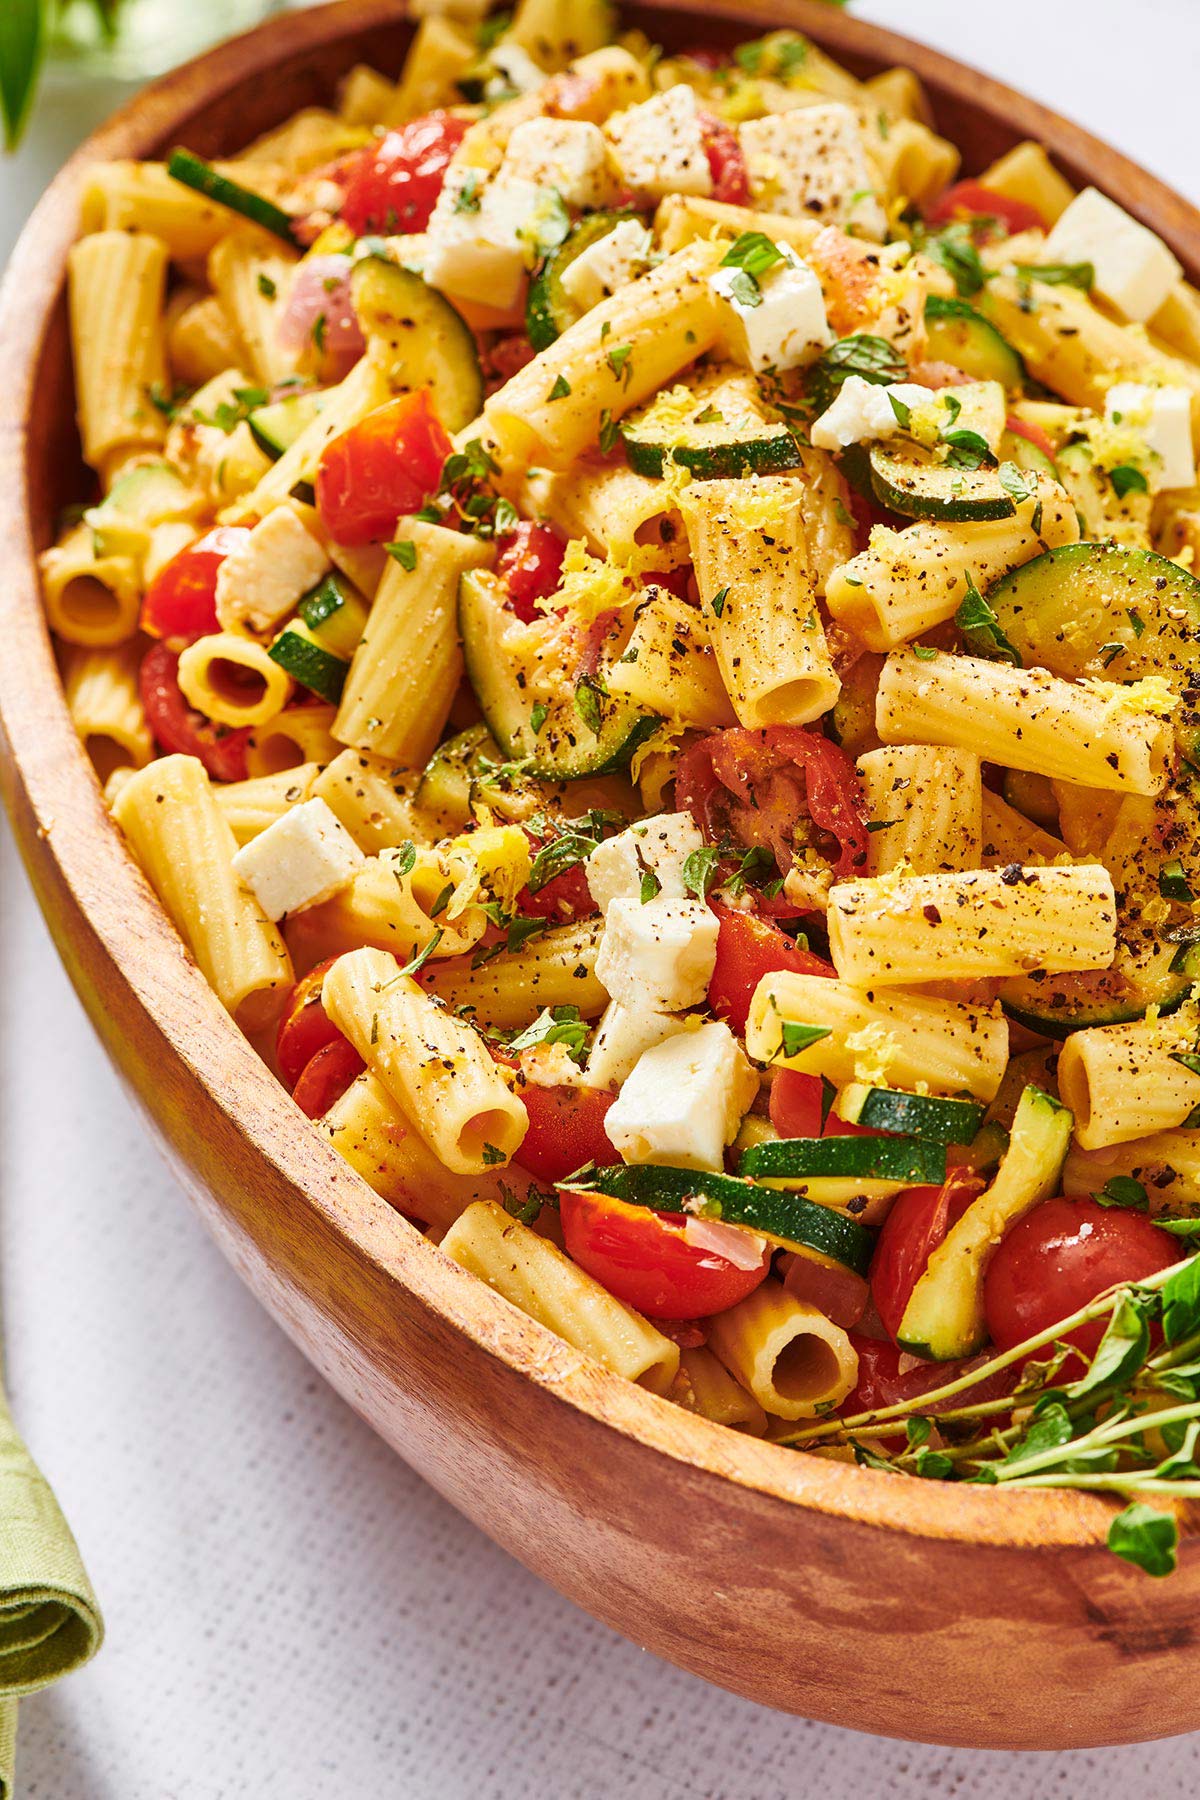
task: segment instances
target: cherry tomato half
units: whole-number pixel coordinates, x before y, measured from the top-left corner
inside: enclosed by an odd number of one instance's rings
[[[154,644],[143,657],[139,672],[139,689],[147,723],[156,742],[165,753],[197,756],[212,779],[228,782],[246,779],[246,746],[251,731],[247,728],[234,729],[213,723],[198,712],[190,709],[179,687],[177,675],[179,653],[164,643]]]
[[[712,1249],[687,1242],[687,1222],[676,1215],[663,1215],[603,1195],[560,1194],[563,1241],[572,1258],[615,1296],[637,1310],[660,1319],[695,1319],[727,1309],[754,1291],[767,1274],[770,1262],[769,1246],[752,1269],[741,1268]]]
[[[716,959],[708,991],[709,1006],[720,1017],[726,1019],[739,1036],[743,1034],[754,992],[764,975],[780,970],[833,978],[835,970],[816,955],[800,947],[778,927],[750,912],[736,910],[716,901],[714,908],[719,924]]]
[[[605,1167],[619,1160],[604,1130],[604,1118],[617,1096],[604,1089],[568,1086],[546,1087],[530,1082],[519,1091],[530,1122],[515,1160],[541,1182],[555,1184],[591,1161]]]
[[[393,536],[399,516],[416,512],[437,488],[446,458],[451,452],[452,442],[433,411],[428,390],[423,389],[387,402],[331,441],[321,457],[316,480],[316,501],[323,525],[336,542],[348,545],[387,541]]]
[[[338,1040],[326,1044],[317,1051],[302,1071],[293,1091],[293,1098],[309,1119],[320,1119],[334,1106],[365,1067],[363,1060],[348,1040],[339,1034]]]
[[[1046,221],[1038,211],[1030,205],[995,192],[976,180],[963,180],[951,186],[928,208],[926,215],[928,223],[935,226],[948,224],[963,219],[996,220],[1003,226],[1008,236],[1032,229],[1047,230]]]
[[[837,1410],[846,1416],[901,1404],[916,1407],[923,1395],[952,1382],[969,1369],[971,1360],[914,1363],[894,1343],[851,1332],[849,1337],[859,1357],[858,1384]],[[997,1399],[1011,1390],[1018,1378],[1018,1370],[1003,1370],[965,1391],[960,1397],[932,1406],[929,1410],[935,1414],[941,1407]]]
[[[1180,1241],[1155,1226],[1148,1217],[1131,1211],[1102,1206],[1090,1198],[1052,1198],[1034,1208],[1007,1233],[989,1262],[984,1283],[984,1309],[989,1332],[998,1349],[1005,1350],[1055,1325],[1114,1284],[1138,1281],[1180,1260]],[[1099,1320],[1069,1333],[1069,1340],[1087,1355],[1093,1354],[1103,1334],[1105,1321]]]
[[[447,112],[436,111],[405,123],[340,166],[346,184],[339,217],[358,237],[372,233],[418,233],[425,230],[444,183],[446,170],[466,131],[468,122]]]
[[[149,635],[167,641],[173,649],[182,649],[204,635],[220,630],[216,609],[217,574],[226,558],[250,538],[247,527],[217,527],[183,549],[160,570],[146,590],[141,606],[140,628]]]
[[[499,539],[500,550],[495,572],[506,588],[506,605],[522,622],[529,623],[540,616],[539,602],[550,598],[557,590],[560,584],[565,545],[560,535],[549,525],[521,520],[512,532]]]
[[[912,1292],[932,1255],[984,1185],[980,1179],[965,1170],[953,1170],[941,1187],[925,1186],[910,1188],[896,1197],[879,1235],[870,1271],[871,1294],[881,1321],[893,1340],[897,1335]]]
[[[281,1017],[276,1039],[276,1060],[283,1080],[289,1088],[294,1088],[302,1072],[319,1050],[344,1038],[325,1012],[322,1001],[323,979],[338,958],[331,956],[318,963],[293,987]]]
[[[751,193],[746,160],[736,133],[729,125],[712,113],[702,110],[698,114],[704,149],[708,160],[712,184],[712,198],[720,202],[744,206],[750,205]]]

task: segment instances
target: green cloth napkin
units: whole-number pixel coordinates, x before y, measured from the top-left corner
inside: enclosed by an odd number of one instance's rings
[[[43,1688],[86,1662],[99,1648],[104,1631],[101,1616],[75,1541],[51,1490],[15,1428],[3,1394],[0,1389],[0,1800],[13,1800],[18,1697]]]

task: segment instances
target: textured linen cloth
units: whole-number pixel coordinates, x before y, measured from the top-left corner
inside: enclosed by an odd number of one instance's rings
[[[410,1472],[315,1375],[225,1264],[147,1139],[73,998],[0,820],[0,1274],[13,1406],[70,1519],[104,1601],[108,1633],[103,1653],[78,1675],[22,1703],[19,1800],[816,1800],[1194,1800],[1200,1783],[1200,1739],[1055,1755],[980,1753],[890,1742],[769,1712],[664,1665],[578,1611],[501,1552]],[[934,43],[1065,110],[1195,196],[1194,88],[1200,41],[1197,0],[1011,0],[1001,9],[970,0],[856,0],[853,12]],[[0,167],[0,257],[40,187],[90,122],[79,102],[52,99],[22,157]]]

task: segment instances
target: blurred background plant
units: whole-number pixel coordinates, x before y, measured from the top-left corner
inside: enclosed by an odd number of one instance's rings
[[[39,81],[44,75],[77,85],[85,81],[138,82],[154,77],[221,38],[244,29],[278,7],[282,0],[0,0],[0,117],[6,149],[14,148],[26,127]]]

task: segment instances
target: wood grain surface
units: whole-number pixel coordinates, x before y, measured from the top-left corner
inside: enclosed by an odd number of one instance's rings
[[[0,293],[0,708],[3,791],[28,870],[68,971],[104,1043],[214,1235],[250,1286],[336,1388],[435,1487],[514,1555],[581,1605],[655,1652],[753,1700],[859,1729],[953,1745],[1053,1748],[1147,1739],[1200,1726],[1194,1642],[1200,1617],[1200,1513],[1182,1506],[1180,1571],[1158,1583],[1112,1558],[1104,1545],[1112,1504],[1079,1493],[997,1493],[902,1479],[753,1442],[697,1419],[606,1374],[460,1270],[379,1199],[319,1139],[219,1008],[123,847],[68,720],[39,603],[34,556],[53,538],[60,508],[87,491],[74,428],[62,282],[82,171],[92,159],[153,155],[180,141],[206,154],[230,150],[304,105],[329,101],[340,76],[361,59],[395,71],[410,33],[399,0],[350,0],[275,20],[148,89],[73,158],[32,217]],[[1200,269],[1200,216],[1177,195],[1084,131],[972,70],[809,0],[735,5],[732,0],[667,0],[623,13],[664,45],[731,41],[783,23],[805,31],[860,74],[907,62],[928,84],[940,129],[962,144],[970,173],[1026,135],[1042,138],[1073,180],[1100,184],[1170,242],[1194,276]]]

